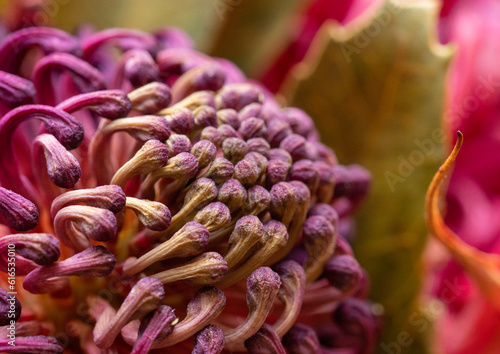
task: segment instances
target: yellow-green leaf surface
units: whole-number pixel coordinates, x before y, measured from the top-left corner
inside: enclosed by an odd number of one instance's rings
[[[355,247],[357,257],[370,274],[372,285],[371,298],[384,306],[386,317],[385,330],[378,352],[385,353],[401,349],[401,353],[424,353],[426,345],[423,334],[430,329],[432,319],[427,317],[429,304],[419,301],[419,291],[422,283],[421,272],[421,256],[427,237],[423,215],[425,191],[443,157],[443,132],[441,120],[444,98],[444,81],[453,49],[437,42],[437,18],[439,7],[435,1],[409,1],[405,2],[386,2],[380,7],[343,28],[334,23],[325,23],[303,63],[298,64],[291,73],[283,92],[288,104],[303,108],[315,119],[323,141],[335,149],[341,164],[360,163],[373,173],[373,185],[370,197],[357,215],[358,226]]]
[[[295,15],[309,0],[213,0],[214,6],[218,6],[219,17],[223,22],[210,54],[216,56],[226,58],[234,62],[245,72],[251,76],[258,77],[269,64],[269,59],[274,57],[283,50],[288,43],[291,33],[295,30],[294,25]]]

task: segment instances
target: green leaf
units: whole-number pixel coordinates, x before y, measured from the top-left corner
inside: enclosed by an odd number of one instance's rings
[[[425,192],[443,157],[445,136],[441,120],[443,109],[446,72],[453,52],[453,47],[440,45],[436,34],[438,7],[435,1],[406,2],[389,2],[343,28],[332,22],[323,26],[304,61],[293,69],[282,93],[289,105],[301,107],[315,119],[323,141],[335,149],[341,164],[360,163],[373,173],[373,187],[369,198],[357,215],[357,236],[355,247],[357,257],[370,274],[372,283],[371,298],[385,306],[385,328],[379,352],[385,352],[383,345],[396,345],[405,353],[422,353],[426,351],[428,333],[433,324],[427,316],[429,305],[419,301],[422,278],[421,256],[428,237],[423,216]]]

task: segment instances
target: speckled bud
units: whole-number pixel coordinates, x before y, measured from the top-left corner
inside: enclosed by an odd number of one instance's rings
[[[222,351],[225,344],[224,336],[222,331],[219,327],[212,325],[208,325],[200,331],[196,333],[194,338],[195,344],[193,349],[192,354],[218,354]]]
[[[78,160],[69,152],[68,152],[54,136],[50,134],[41,134],[35,139],[34,143],[33,154],[36,158],[36,162],[41,164],[44,156],[45,158],[47,172],[52,182],[59,187],[64,188],[72,188],[80,178],[82,172]]]
[[[235,168],[231,162],[224,158],[218,156],[212,163],[208,169],[203,176],[211,179],[217,184],[223,183],[232,178],[235,170]]]
[[[201,105],[203,106],[198,107],[193,111],[195,126],[195,128],[213,127],[217,127],[217,118],[216,111],[213,107],[205,105]]]
[[[265,157],[267,157],[268,151],[270,150],[270,146],[268,142],[263,138],[252,138],[247,141],[247,145],[249,153],[250,152],[255,152],[259,153]]]
[[[351,255],[338,255],[330,259],[325,266],[325,277],[330,283],[333,286],[345,293],[350,293],[355,290],[360,284],[360,280],[362,277],[362,271],[358,262]]]
[[[222,109],[217,111],[217,121],[219,126],[225,124],[227,124],[233,128],[237,130],[240,126],[240,120],[238,116],[238,112],[237,111],[233,109],[228,108],[226,109]]]
[[[203,128],[200,137],[201,140],[207,140],[213,143],[216,147],[220,147],[221,144],[223,139],[222,135],[217,128],[210,126]]]
[[[190,140],[187,136],[179,134],[172,134],[168,139],[166,142],[166,146],[168,147],[168,152],[170,157],[176,156],[177,155],[183,152],[190,152],[192,145]]]
[[[230,108],[234,109],[238,111],[247,105],[254,102],[262,102],[264,98],[262,91],[256,86],[252,84],[244,83],[236,83],[234,84],[230,84],[223,86],[221,90],[216,94],[215,99],[216,108],[219,109]]]
[[[224,203],[229,209],[231,213],[237,211],[244,205],[247,198],[247,191],[238,180],[234,179],[228,179],[219,189],[217,200],[220,202]]]
[[[39,214],[38,210],[34,204],[22,196],[0,186],[0,212],[6,220],[10,227],[18,231],[26,231],[34,228],[38,224]]]
[[[233,163],[236,163],[244,158],[248,151],[247,143],[241,139],[237,138],[228,138],[223,141],[222,145],[222,149],[224,154],[224,157]]]
[[[245,140],[253,138],[261,137],[265,136],[267,129],[264,120],[258,118],[252,117],[242,121],[238,131]]]
[[[194,116],[191,110],[184,108],[180,108],[169,111],[165,118],[169,124],[172,131],[177,134],[181,134],[186,135],[190,134],[194,127]]]
[[[191,150],[191,154],[197,158],[198,162],[198,169],[202,169],[206,167],[213,162],[216,156],[217,149],[215,145],[211,141],[207,140],[201,140],[195,144],[194,144]]]

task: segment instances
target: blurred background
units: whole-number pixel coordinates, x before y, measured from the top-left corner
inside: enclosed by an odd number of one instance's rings
[[[98,30],[113,27],[126,27],[149,31],[165,26],[178,26],[190,35],[198,50],[234,61],[249,77],[262,81],[284,104],[301,107],[314,119],[325,143],[332,147],[343,164],[359,163],[371,170],[374,179],[371,195],[349,227],[348,232],[359,261],[368,272],[371,280],[371,299],[384,307],[385,329],[378,348],[380,353],[498,353],[500,343],[495,339],[500,327],[500,316],[485,300],[474,284],[440,244],[429,242],[424,220],[424,195],[433,175],[451,148],[456,130],[461,129],[465,136],[465,145],[449,186],[447,223],[467,242],[484,251],[497,253],[500,228],[498,220],[499,182],[491,177],[499,168],[494,153],[499,146],[498,117],[500,90],[497,60],[500,48],[495,37],[499,30],[500,6],[497,0],[460,1],[300,0],[147,0],[143,1],[121,0],[2,0],[0,4],[4,27],[10,30],[28,26],[54,26],[73,33],[83,26],[91,26]],[[480,337],[473,334],[479,328],[484,332]]]

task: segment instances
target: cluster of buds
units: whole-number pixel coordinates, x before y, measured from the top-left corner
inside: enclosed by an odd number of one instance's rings
[[[369,353],[375,348],[379,321],[366,297],[368,282],[346,239],[353,233],[351,214],[369,190],[370,174],[360,166],[340,166],[333,151],[322,143],[310,117],[298,108],[282,108],[262,86],[247,79],[234,64],[193,51],[190,38],[172,27],[152,34],[126,29],[112,29],[94,33],[86,29],[73,36],[56,29],[38,27],[20,30],[6,36],[0,46],[0,213],[1,286],[8,291],[6,257],[8,250],[15,249],[16,301],[9,301],[9,291],[0,292],[0,351],[36,353],[123,352],[143,353],[163,347],[180,352],[209,353],[248,351],[254,353],[315,353],[343,348],[343,353]],[[7,338],[10,319],[4,315],[13,305],[17,330],[14,348]]]

